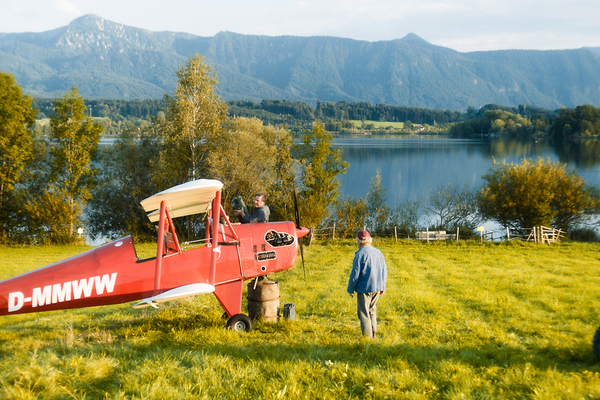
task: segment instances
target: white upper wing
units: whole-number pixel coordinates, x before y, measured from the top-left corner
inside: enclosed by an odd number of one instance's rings
[[[150,212],[148,216],[151,222],[156,222],[159,218],[159,211],[160,205],[163,200],[167,200],[171,214],[173,218],[190,215],[198,214],[207,212],[211,207],[211,203],[217,192],[222,189],[223,185],[220,181],[209,179],[200,179],[181,184],[170,188],[145,199],[140,203],[146,212]]]

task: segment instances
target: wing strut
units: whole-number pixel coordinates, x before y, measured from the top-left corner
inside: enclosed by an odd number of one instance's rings
[[[219,203],[221,215],[222,214],[223,215],[227,225],[230,229],[235,240],[239,242],[239,238],[229,219],[226,214],[222,205],[220,204]]]
[[[165,220],[166,202],[164,199],[160,204],[159,226],[158,230],[157,247],[157,252],[155,272],[155,279],[153,295],[154,296],[158,295],[160,290],[162,263],[165,245],[163,238],[165,233]]]
[[[216,192],[213,202],[211,210],[212,216],[212,250],[210,263],[209,282],[207,282],[214,287],[215,281],[216,264],[220,254],[220,247],[218,243],[219,226],[221,206],[220,207],[221,197],[221,190]]]
[[[155,272],[155,278],[153,296],[155,296],[159,294],[161,287],[162,261],[167,254],[175,252],[177,253],[181,253],[181,249],[175,231],[172,220],[167,209],[167,200],[162,200],[160,204],[159,224],[158,229],[157,248],[157,252]]]

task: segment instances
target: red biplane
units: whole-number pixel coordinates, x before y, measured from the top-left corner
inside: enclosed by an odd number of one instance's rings
[[[131,235],[67,259],[4,281],[0,283],[0,315],[4,315],[114,304],[141,300],[132,307],[140,308],[179,298],[206,293],[213,293],[229,317],[228,326],[235,330],[251,331],[252,323],[249,317],[241,313],[243,281],[287,269],[294,265],[299,247],[299,239],[309,232],[307,228],[300,227],[296,212],[296,222],[283,222],[244,224],[231,224],[221,204],[222,182],[215,180],[200,179],[176,186],[143,200],[141,204],[152,222],[158,222],[157,257],[142,260],[137,258]],[[172,218],[207,213],[205,245],[184,251],[177,238]]]

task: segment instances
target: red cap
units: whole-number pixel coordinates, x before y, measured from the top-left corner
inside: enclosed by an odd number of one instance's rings
[[[364,230],[362,230],[358,232],[356,237],[361,240],[371,237],[368,231]]]

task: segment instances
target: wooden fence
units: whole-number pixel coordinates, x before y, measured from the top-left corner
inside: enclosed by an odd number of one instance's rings
[[[532,241],[536,243],[549,243],[558,242],[565,236],[565,232],[561,230],[541,226],[528,229],[520,233],[511,233],[510,229],[506,227],[506,232],[502,231],[497,232],[485,230],[479,233],[481,241],[510,240],[517,240]],[[455,233],[444,231],[430,231],[427,229],[424,231],[417,231],[414,236],[410,235],[404,239],[414,239],[424,241],[458,241],[460,238],[460,231],[458,227]],[[309,241],[316,240],[336,239],[336,229],[335,224],[331,227],[327,227],[311,230]],[[396,227],[394,227],[394,238],[398,241],[398,233]]]
[[[458,229],[456,234],[448,233],[445,231],[431,231],[427,230],[425,231],[418,231],[415,236],[417,240],[424,240],[428,242],[431,241],[438,241],[457,240],[459,233]]]
[[[532,241],[536,243],[551,243],[560,241],[564,236],[565,232],[559,229],[550,228],[542,226],[538,227],[534,227],[529,235],[525,241]]]

